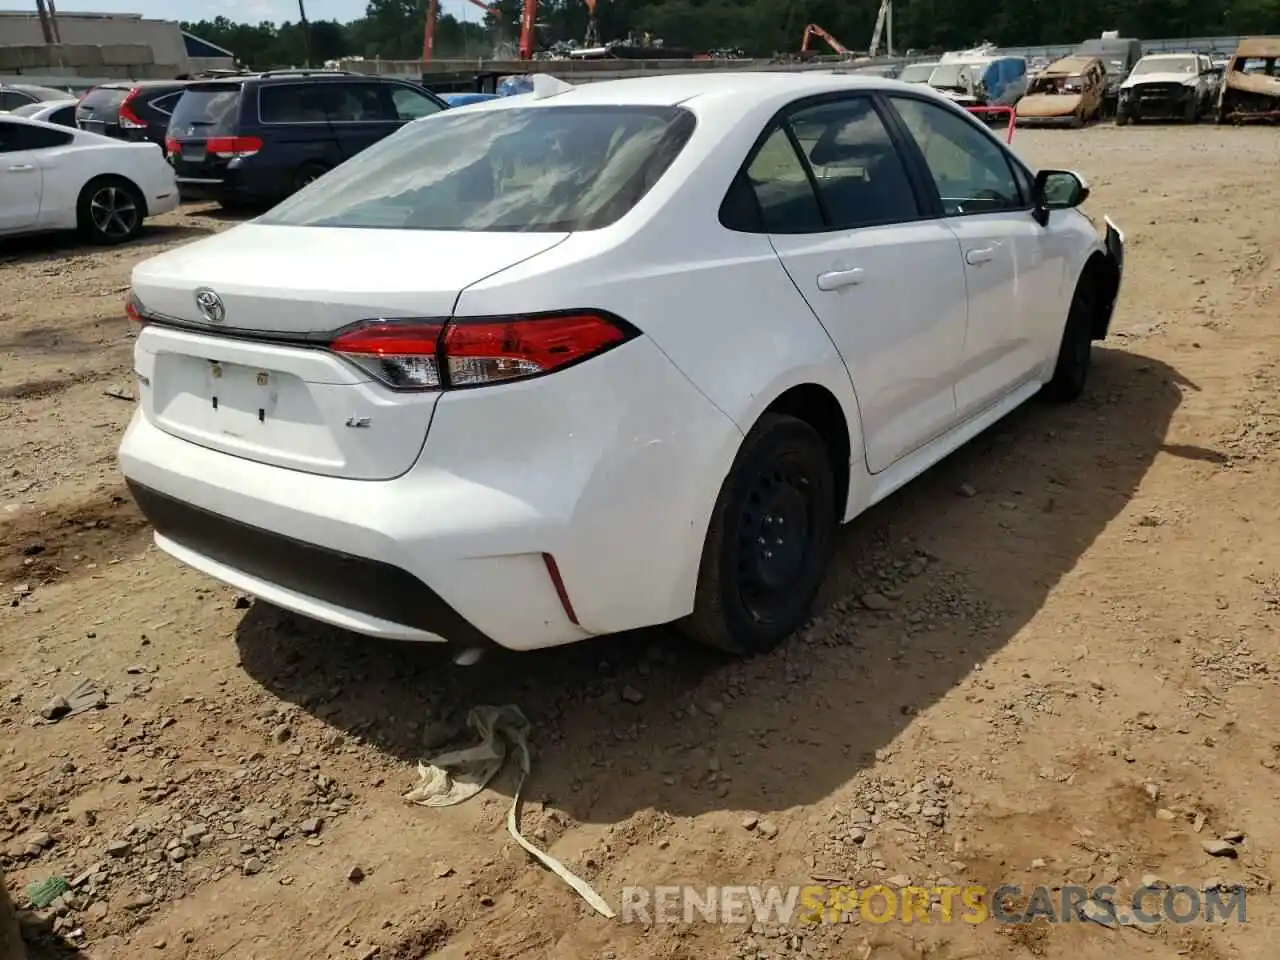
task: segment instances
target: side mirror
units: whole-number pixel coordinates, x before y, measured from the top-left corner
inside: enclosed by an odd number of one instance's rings
[[[1034,197],[1033,216],[1043,226],[1048,224],[1050,211],[1057,209],[1071,209],[1079,206],[1086,201],[1090,193],[1090,189],[1086,182],[1077,174],[1071,171],[1059,170],[1042,170],[1037,173],[1034,186]]]

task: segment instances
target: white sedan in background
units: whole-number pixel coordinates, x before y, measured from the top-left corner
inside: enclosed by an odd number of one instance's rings
[[[134,354],[140,403],[119,450],[123,473],[161,548],[188,565],[276,605],[371,636],[456,644],[461,664],[489,644],[527,650],[675,620],[693,639],[745,654],[768,650],[806,620],[840,523],[852,519],[1035,395],[1068,402],[1084,391],[1093,342],[1106,336],[1121,282],[1124,238],[1110,223],[1102,237],[1079,209],[1089,189],[1072,171],[1032,170],[976,118],[931,89],[858,75],[741,72],[610,81],[506,98],[417,120],[314,182],[260,218],[136,266],[127,311],[140,326]]]
[[[6,113],[0,113],[0,236],[62,230],[77,230],[92,243],[113,244],[131,240],[141,231],[144,219],[176,209],[179,199],[174,173],[159,146],[151,143],[130,143]]]
[[[80,100],[72,98],[63,100],[45,101],[22,105],[13,109],[11,115],[70,128],[76,128],[75,115],[75,110]]]

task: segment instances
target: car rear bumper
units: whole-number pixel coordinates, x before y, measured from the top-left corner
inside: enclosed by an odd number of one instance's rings
[[[316,475],[239,458],[169,435],[137,412],[119,449],[121,466],[140,508],[155,528],[157,545],[183,562],[248,593],[295,612],[370,636],[476,646],[490,641],[508,649],[534,649],[673,620],[690,612],[702,544],[713,503],[742,434],[645,337],[548,378],[442,395],[418,464],[393,481],[366,481]]]

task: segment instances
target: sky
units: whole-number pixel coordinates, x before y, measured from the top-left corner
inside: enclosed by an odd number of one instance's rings
[[[298,0],[55,0],[59,13],[89,12],[137,13],[148,17],[191,21],[224,16],[234,21],[253,23],[268,21],[298,20]],[[336,20],[346,22],[363,16],[367,0],[304,0],[307,15],[309,20]],[[0,9],[35,9],[34,0],[0,0]],[[445,2],[440,5],[457,16],[462,14],[467,5],[460,2]],[[478,16],[481,12],[472,8]]]

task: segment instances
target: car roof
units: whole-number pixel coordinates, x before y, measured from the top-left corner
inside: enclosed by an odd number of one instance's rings
[[[778,97],[790,98],[855,89],[913,88],[882,77],[860,74],[810,71],[803,72],[769,71],[707,72],[673,74],[611,80],[577,85],[563,92],[541,97],[536,93],[487,101],[486,109],[542,105],[606,105],[675,106],[698,98],[715,95],[719,101],[741,99],[744,106],[754,105],[763,98]]]
[[[34,96],[43,102],[55,99],[62,99],[67,97],[67,91],[38,85],[24,84],[11,84],[0,81],[0,89],[10,89]]]
[[[1100,58],[1094,56],[1083,55],[1066,57],[1051,63],[1041,72],[1045,75],[1070,75],[1082,72],[1095,62],[1100,62]]]

